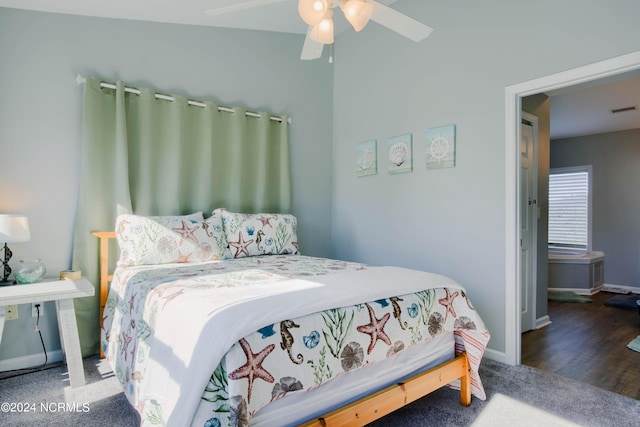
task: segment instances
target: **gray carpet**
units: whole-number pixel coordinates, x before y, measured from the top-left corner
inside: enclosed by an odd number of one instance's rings
[[[567,426],[574,425],[599,427],[618,426],[638,426],[640,418],[640,401],[619,395],[572,380],[526,366],[511,366],[484,359],[481,365],[480,374],[488,398],[484,402],[474,398],[470,407],[462,408],[457,402],[455,392],[449,389],[441,389],[422,399],[372,424],[377,427],[388,426],[502,426],[529,426],[533,427],[546,426]]]
[[[458,402],[458,392],[444,388],[372,424],[377,427],[390,426],[422,427],[427,426],[561,426],[637,426],[640,419],[640,401],[628,398],[565,378],[524,366],[513,367],[485,359],[481,365],[480,373],[488,398],[485,402],[474,398],[470,407],[461,407]],[[68,388],[68,376],[64,364],[48,370],[6,379],[7,374],[0,373],[0,402],[29,403],[35,404],[36,412],[0,412],[0,426],[114,426],[131,427],[139,425],[139,417],[126,400],[117,381],[105,363],[97,358],[89,358],[85,360],[86,386],[72,391]],[[75,409],[72,404],[63,410],[57,407],[66,402],[77,402]],[[49,408],[49,412],[42,410],[41,404]]]
[[[20,427],[45,426],[75,427],[94,426],[132,427],[139,425],[139,415],[129,404],[118,382],[107,363],[96,356],[84,360],[86,385],[73,390],[69,388],[68,372],[65,365],[59,364],[54,368],[24,375],[6,378],[10,373],[0,373],[0,405],[6,402],[30,406],[28,412],[5,412],[0,407],[0,426]]]

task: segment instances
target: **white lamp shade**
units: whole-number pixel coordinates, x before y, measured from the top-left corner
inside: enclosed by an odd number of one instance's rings
[[[331,9],[327,9],[325,16],[317,25],[314,25],[309,33],[309,37],[314,41],[324,44],[334,44],[334,27],[332,17],[333,13]]]
[[[348,0],[344,5],[343,10],[345,17],[352,26],[357,33],[364,28],[372,16],[373,10],[373,4],[368,2],[365,0]]]
[[[299,0],[298,7],[299,13],[302,19],[309,25],[314,26],[319,24],[323,19],[326,13],[329,8],[328,0]]]
[[[30,240],[30,234],[27,216],[11,215],[0,215],[0,242],[6,243],[19,242],[25,242]]]

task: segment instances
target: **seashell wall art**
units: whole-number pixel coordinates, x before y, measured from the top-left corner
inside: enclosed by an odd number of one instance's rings
[[[388,161],[389,159],[388,170],[388,174],[395,174],[411,172],[413,168],[412,143],[412,134],[405,134],[399,136],[388,138]]]

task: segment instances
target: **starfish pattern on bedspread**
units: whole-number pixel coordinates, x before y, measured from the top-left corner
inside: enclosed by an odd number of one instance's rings
[[[178,257],[175,261],[177,263],[188,263],[190,259],[190,255],[186,255],[182,253],[183,252],[179,250],[178,252],[179,256]]]
[[[242,232],[239,232],[239,237],[237,242],[233,242],[229,241],[229,245],[234,247],[235,248],[235,252],[234,257],[237,257],[240,252],[245,253],[246,256],[250,256],[247,248],[249,244],[253,243],[254,240],[252,239],[245,242],[243,237]]]
[[[197,225],[191,228],[190,228],[188,223],[186,221],[182,220],[182,227],[178,228],[172,228],[172,230],[177,232],[184,239],[192,240],[193,242],[198,243],[198,241],[194,234],[199,228],[199,226]]]
[[[387,345],[391,345],[391,342],[387,334],[385,333],[384,328],[386,323],[390,317],[390,313],[386,313],[380,320],[376,318],[373,308],[367,303],[365,303],[369,313],[370,323],[356,327],[358,331],[365,334],[369,334],[371,338],[370,344],[367,351],[367,354],[371,354],[375,345],[379,339],[386,343]]]
[[[136,298],[137,293],[132,293],[131,297],[128,304],[129,306],[129,313],[131,314],[134,310]]]
[[[121,349],[121,353],[124,357],[125,361],[127,360],[127,350],[133,338],[129,335],[122,331],[121,338],[122,345]]]
[[[267,382],[272,383],[274,382],[274,378],[267,370],[262,367],[262,364],[267,356],[274,350],[275,345],[271,344],[267,346],[257,354],[254,354],[248,342],[243,337],[239,342],[239,343],[246,356],[247,360],[245,364],[228,375],[230,379],[237,380],[243,378],[247,378],[248,382],[248,395],[247,400],[250,404],[254,378],[259,378]]]
[[[271,217],[266,217],[262,216],[256,218],[261,222],[263,227],[267,225],[269,225],[270,227],[274,227],[270,224],[271,219],[272,219]]]
[[[451,313],[453,317],[456,317],[456,313],[453,307],[453,303],[455,298],[459,295],[458,291],[451,293],[449,289],[445,287],[446,296],[437,301],[446,308],[444,322],[446,322],[448,314]]]

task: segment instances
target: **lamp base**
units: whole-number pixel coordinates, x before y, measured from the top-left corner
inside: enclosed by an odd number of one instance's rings
[[[0,286],[6,286],[15,285],[16,283],[16,281],[14,280],[9,280],[5,281],[0,281]]]

